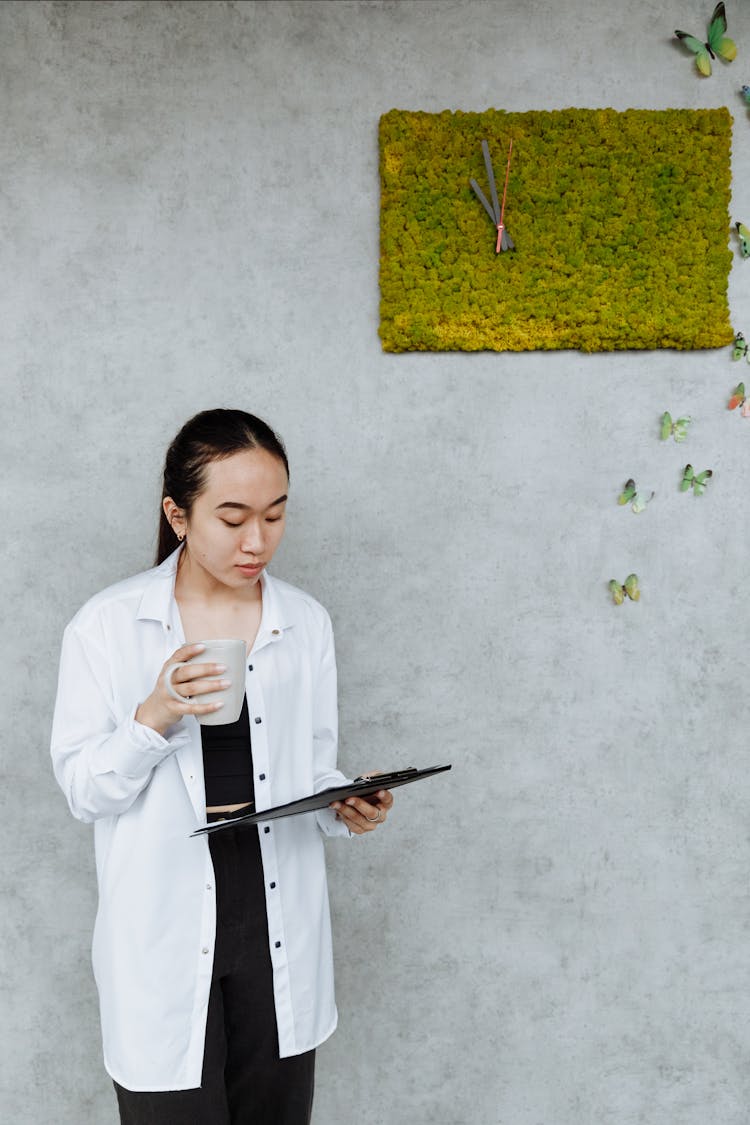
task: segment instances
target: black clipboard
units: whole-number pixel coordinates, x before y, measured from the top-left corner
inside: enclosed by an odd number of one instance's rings
[[[365,797],[382,789],[393,789],[450,770],[451,764],[419,769],[411,767],[403,770],[357,778],[352,782],[342,786],[332,787],[291,802],[260,811],[256,811],[207,824],[193,832],[191,836],[205,835],[244,825],[256,825],[266,821],[313,811],[326,807],[335,801],[342,801],[351,796]]]

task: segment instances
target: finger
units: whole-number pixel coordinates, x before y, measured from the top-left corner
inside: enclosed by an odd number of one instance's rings
[[[363,819],[356,809],[352,807],[347,803],[346,804],[340,801],[332,802],[329,807],[336,811],[337,818],[346,822],[348,827],[356,825],[358,831],[362,831],[361,824]]]
[[[376,794],[380,807],[386,810],[390,809],[393,806],[394,800],[392,793],[388,790],[381,790]]]
[[[387,815],[386,808],[389,806],[381,807],[379,803],[375,804],[356,797],[350,797],[345,802],[337,801],[332,803],[330,807],[335,810],[338,818],[343,821],[350,830],[358,835],[373,831],[381,824],[385,822]],[[382,792],[386,797],[390,797],[390,793],[384,789]]]
[[[346,799],[345,806],[354,809],[369,822],[380,819],[385,815],[378,803],[374,803],[359,797],[351,797]]]
[[[171,676],[173,684],[192,684],[203,683],[214,684],[214,688],[218,688],[219,683],[228,684],[227,668],[226,664],[186,664],[176,670]]]
[[[205,677],[218,676],[227,671],[227,665],[219,663],[189,663],[177,668],[171,677],[174,682],[185,682],[191,680],[200,679]]]
[[[344,805],[344,809],[348,811],[352,821],[357,823],[365,831],[372,831],[386,819],[386,812],[376,804],[372,804],[360,798],[348,798]]]
[[[345,824],[349,830],[359,835],[372,831],[377,826],[377,822],[370,823],[354,808],[347,805],[343,805],[338,812],[338,816]]]
[[[209,681],[197,681],[190,683],[184,683],[178,686],[174,685],[180,698],[179,702],[201,702],[201,696],[225,690],[231,686],[230,681],[222,681],[213,680]],[[169,699],[173,698],[170,694]]]
[[[200,665],[187,665],[176,669],[170,678],[173,687],[184,695],[217,690],[224,690],[232,683],[226,676],[222,676],[227,670],[225,665],[217,664],[202,664]]]
[[[219,710],[224,706],[223,701],[216,701],[200,703],[190,699],[186,699],[182,702],[178,702],[170,697],[170,704],[174,704],[174,710],[181,715],[197,715],[210,714]]]
[[[167,663],[171,663],[182,660],[186,660],[193,656],[197,655],[205,649],[205,644],[201,643],[184,644],[176,650]]]

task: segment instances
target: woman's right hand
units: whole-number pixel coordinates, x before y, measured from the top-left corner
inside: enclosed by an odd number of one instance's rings
[[[173,697],[168,688],[165,673],[170,666],[199,654],[206,646],[201,644],[186,644],[177,649],[162,667],[155,687],[147,699],[138,706],[135,715],[137,721],[164,736],[168,728],[186,715],[199,716],[217,711],[224,705],[220,702],[201,703],[196,697],[229,687],[229,679],[215,679],[227,670],[225,665],[212,663],[190,663],[176,669],[171,676],[172,687],[184,698],[184,703]]]

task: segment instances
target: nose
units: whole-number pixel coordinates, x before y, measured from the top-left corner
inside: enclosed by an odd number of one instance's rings
[[[240,546],[243,553],[259,557],[262,556],[264,547],[264,538],[263,531],[260,525],[254,521],[250,521],[245,527]]]

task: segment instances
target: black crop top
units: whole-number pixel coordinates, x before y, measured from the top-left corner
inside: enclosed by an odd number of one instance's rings
[[[253,802],[254,798],[250,728],[247,698],[245,697],[240,715],[235,723],[201,726],[201,734],[207,807]]]

